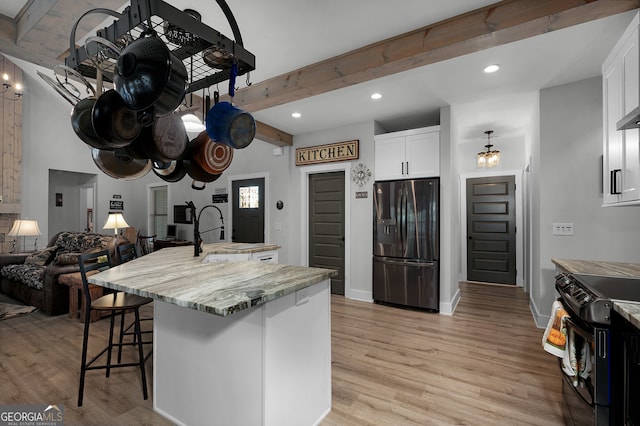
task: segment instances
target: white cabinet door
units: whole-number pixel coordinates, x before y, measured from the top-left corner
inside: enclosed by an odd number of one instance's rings
[[[640,106],[640,52],[638,44],[638,28],[636,27],[629,37],[624,43],[621,50],[620,64],[622,72],[622,85],[623,83],[622,101],[623,105],[622,116],[625,116]]]
[[[412,178],[431,177],[435,177],[439,176],[439,132],[432,132],[422,134],[406,136],[406,170],[408,173],[407,177]]]
[[[387,138],[375,141],[375,168],[374,177],[376,181],[384,180],[401,179],[407,178],[405,171],[405,136]]]
[[[634,129],[621,131],[617,130],[617,123],[626,115],[632,112],[640,106],[640,49],[638,35],[638,16],[636,16],[606,60],[603,66],[603,199],[604,205],[629,204],[636,204],[640,202],[640,130]]]
[[[620,186],[622,170],[622,133],[616,129],[616,124],[621,116],[621,95],[622,85],[619,61],[613,60],[603,71],[603,116],[604,120],[603,127],[603,191],[604,195],[603,200],[604,204],[613,204],[621,201],[620,192]]]

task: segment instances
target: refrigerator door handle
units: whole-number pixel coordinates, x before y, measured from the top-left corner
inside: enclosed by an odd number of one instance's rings
[[[433,267],[435,266],[435,262],[429,261],[416,261],[398,260],[387,258],[382,258],[381,260],[382,262],[387,264],[402,265],[408,265],[418,267]]]

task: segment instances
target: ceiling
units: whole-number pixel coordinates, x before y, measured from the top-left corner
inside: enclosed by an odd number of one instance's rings
[[[257,120],[294,135],[370,120],[378,121],[388,132],[438,123],[438,109],[449,104],[456,109],[459,134],[463,139],[483,141],[485,129],[494,129],[498,137],[507,133],[518,133],[527,128],[535,109],[532,97],[540,89],[599,75],[602,62],[635,13],[630,11],[442,61],[387,76],[253,112]],[[495,1],[477,0],[440,1],[434,0],[404,0],[391,6],[388,0],[317,1],[307,0],[227,0],[240,28],[245,48],[256,55],[256,70],[250,74],[250,83],[257,83],[374,43],[495,3]],[[204,23],[230,37],[232,33],[221,11],[213,0],[167,0],[178,9],[191,8],[200,12]],[[0,12],[9,22],[27,18],[21,7],[32,2],[0,2]],[[84,7],[71,0],[48,0],[54,11],[70,2],[74,4],[74,21],[83,11],[96,6],[87,0]],[[0,43],[0,51],[13,57],[28,59],[29,48],[11,49]],[[60,31],[43,35],[39,43],[50,44],[53,36],[63,40],[62,46],[68,47],[68,32]],[[484,75],[482,67],[493,63],[501,64],[500,72]],[[122,1],[110,0],[110,7],[101,0],[100,7],[116,8]],[[59,57],[65,50],[51,48],[51,58]],[[382,93],[382,99],[374,101],[369,98],[372,92]],[[247,84],[244,77],[237,80],[241,88]],[[295,111],[303,115],[296,120],[290,115]],[[226,92],[226,85],[220,84],[220,92]]]

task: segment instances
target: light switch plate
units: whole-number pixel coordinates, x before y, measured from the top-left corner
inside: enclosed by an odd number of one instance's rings
[[[553,235],[564,236],[573,236],[574,234],[574,223],[553,223]]]
[[[277,231],[281,231],[282,229],[282,222],[276,221],[274,224],[274,229]]]

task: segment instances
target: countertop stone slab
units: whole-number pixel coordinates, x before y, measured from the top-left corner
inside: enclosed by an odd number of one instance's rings
[[[613,262],[601,261],[579,260],[558,259],[552,258],[553,263],[562,269],[570,273],[628,278],[636,278],[640,279],[640,264],[633,263]]]
[[[579,260],[556,259],[552,259],[553,263],[562,269],[570,273],[625,278],[635,278],[640,279],[640,264],[617,262]],[[613,309],[635,326],[640,329],[640,304],[631,302],[613,301]]]
[[[617,312],[624,318],[637,328],[640,329],[640,303],[632,303],[628,302],[614,301],[613,305],[613,309]]]
[[[184,247],[166,248],[112,268],[90,277],[89,282],[105,287],[175,304],[187,308],[222,316],[226,316],[238,311],[262,304],[320,282],[338,274],[335,270],[277,264],[255,261],[229,262],[202,262],[205,256],[193,257],[193,247]],[[230,246],[229,242],[203,245],[203,253],[212,254],[221,254],[228,249],[216,246]],[[257,251],[270,250],[274,248],[263,248]],[[243,252],[237,250],[231,253]]]
[[[212,243],[212,244],[203,244],[203,252],[200,256],[205,256],[211,254],[241,254],[254,253],[258,252],[276,250],[280,248],[280,245],[259,243]]]

